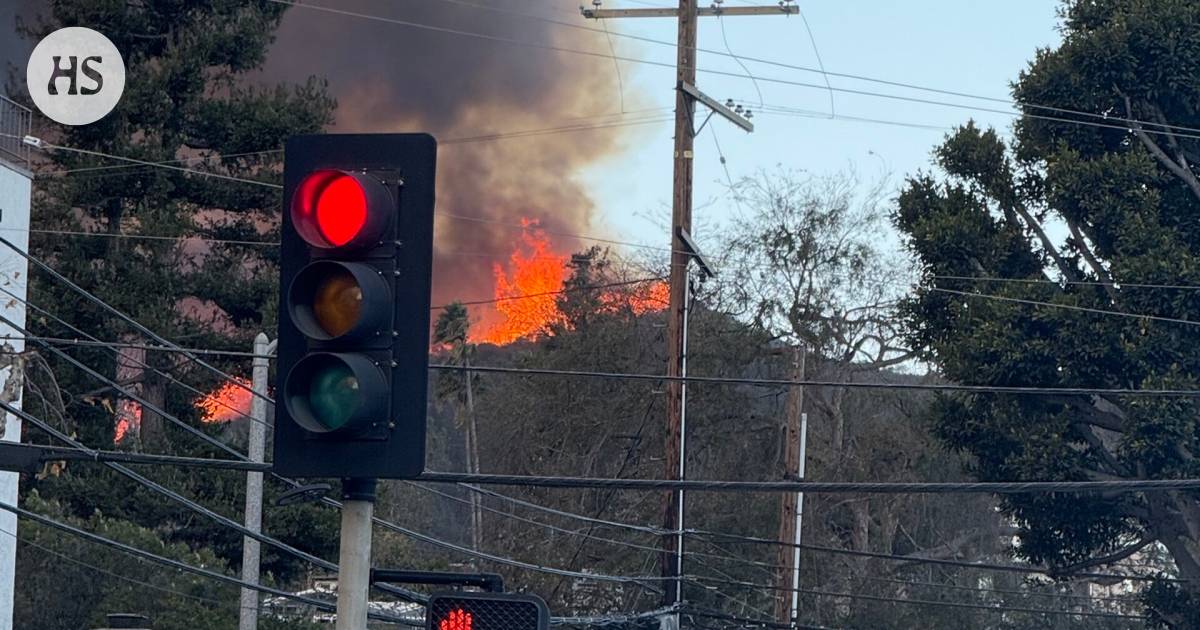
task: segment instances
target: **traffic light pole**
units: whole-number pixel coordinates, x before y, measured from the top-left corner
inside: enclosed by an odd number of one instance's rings
[[[338,582],[336,630],[363,630],[367,627],[368,593],[371,580],[371,553],[372,521],[376,487],[376,479],[344,479],[343,484],[343,502],[341,522]]]

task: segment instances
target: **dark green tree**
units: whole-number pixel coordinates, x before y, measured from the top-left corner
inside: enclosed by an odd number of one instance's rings
[[[56,126],[41,119],[35,134],[64,148],[39,154],[33,211],[32,253],[92,293],[166,337],[189,346],[246,350],[256,332],[275,328],[281,149],[287,135],[316,132],[332,121],[333,101],[317,78],[299,86],[264,83],[258,73],[286,7],[262,0],[108,2],[57,0],[22,30],[33,39],[60,27],[83,25],[104,33],[122,53],[128,76],[124,94],[116,109],[101,121],[82,127]],[[182,544],[235,566],[240,560],[241,536],[99,466],[72,466],[26,485],[80,519],[97,513],[155,533],[167,544]],[[165,411],[242,449],[244,437],[222,425],[202,425],[196,399],[222,384],[221,378],[174,353],[124,349],[122,359],[104,347],[73,350],[72,354]],[[112,448],[119,410],[130,410],[129,397],[44,350],[45,368],[30,374],[26,408],[93,447]],[[30,327],[36,334],[79,337],[74,327],[103,340],[148,344],[130,325],[87,302],[58,281],[35,271],[31,283]],[[144,472],[159,482],[233,518],[240,518],[244,494],[244,474],[153,469]],[[267,510],[265,531],[328,558],[336,553],[336,515],[311,507]],[[141,407],[141,427],[120,445],[152,452],[229,457],[177,429],[146,406]],[[265,546],[263,570],[286,582],[302,575],[304,565]],[[172,168],[154,168],[99,156],[109,154],[151,162],[167,162]],[[218,367],[237,375],[249,372],[245,361],[217,362]],[[29,426],[26,439],[48,440]],[[54,607],[38,607],[39,614],[55,617]],[[281,488],[268,487],[267,502]],[[31,560],[21,557],[23,575]]]
[[[1009,142],[970,123],[951,134],[935,153],[945,179],[923,174],[912,177],[900,196],[894,218],[925,273],[918,291],[905,305],[909,343],[952,380],[969,383],[1061,387],[1196,389],[1200,380],[1199,329],[1191,324],[1149,319],[1146,315],[1193,320],[1200,304],[1200,293],[1163,285],[1200,285],[1200,181],[1192,165],[1200,153],[1194,128],[1199,127],[1200,5],[1182,0],[1089,0],[1064,3],[1061,46],[1040,51],[1012,90],[1023,110]],[[1195,477],[1200,475],[1198,417],[1193,399],[1120,396],[1024,396],[979,395],[941,399],[931,415],[944,441],[973,455],[977,477],[990,480],[1091,480]],[[1186,491],[1111,495],[1026,495],[1006,497],[1004,505],[1021,530],[1017,553],[1031,561],[1060,567],[1064,576],[1162,547],[1170,558],[1169,574],[1189,581],[1153,588],[1152,609],[1176,627],[1197,627],[1200,586],[1200,496]],[[1013,282],[967,280],[963,277],[1017,279]],[[1048,106],[1093,113],[1076,115]]]

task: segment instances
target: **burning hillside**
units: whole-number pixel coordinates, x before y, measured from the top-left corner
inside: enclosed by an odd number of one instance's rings
[[[485,315],[477,333],[471,335],[471,342],[503,345],[524,339],[535,339],[548,333],[556,325],[568,326],[569,322],[560,309],[559,301],[572,274],[571,256],[555,252],[545,232],[537,228],[535,221],[523,220],[525,228],[521,240],[509,257],[507,269],[499,263],[492,265],[495,282],[494,315]],[[637,315],[665,309],[668,303],[668,285],[661,281],[649,281],[605,290],[598,295],[598,312],[614,312],[627,308]]]
[[[214,391],[198,400],[196,404],[200,409],[202,422],[209,424],[218,424],[227,422],[249,415],[252,394],[249,388],[251,384],[248,380],[237,378],[236,382],[232,381],[227,382]]]

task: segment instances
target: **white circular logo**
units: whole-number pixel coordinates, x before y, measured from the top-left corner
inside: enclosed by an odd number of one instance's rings
[[[113,43],[101,33],[82,27],[66,27],[49,34],[34,49],[27,65],[27,87],[34,103],[43,114],[59,123],[69,125],[86,125],[101,119],[114,108],[122,95],[125,83],[125,69],[121,55]]]

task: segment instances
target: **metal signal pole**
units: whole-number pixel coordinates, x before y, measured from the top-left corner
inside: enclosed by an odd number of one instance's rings
[[[667,376],[676,377],[684,375],[686,320],[689,264],[694,257],[711,276],[710,270],[691,241],[693,177],[693,145],[697,129],[695,125],[695,105],[697,101],[747,131],[753,131],[753,125],[744,117],[702,93],[696,86],[697,32],[699,16],[747,15],[788,15],[798,13],[798,8],[787,0],[776,6],[723,8],[718,0],[709,8],[699,8],[696,0],[679,0],[679,9],[601,9],[601,0],[593,0],[594,9],[582,9],[583,16],[593,19],[649,17],[676,17],[678,21],[676,90],[670,282],[667,337],[668,343]],[[686,457],[682,451],[685,387],[682,381],[673,378],[667,385],[667,415],[665,449],[667,479],[681,479]],[[682,562],[682,535],[666,534],[663,539],[662,576],[674,581],[674,587],[664,588],[664,605],[672,605],[681,600],[682,584],[678,579]],[[682,530],[683,492],[672,492],[666,498],[664,529],[671,533]]]
[[[376,479],[343,479],[343,502],[340,537],[336,630],[363,630],[367,628],[371,563],[372,521],[376,487]]]

